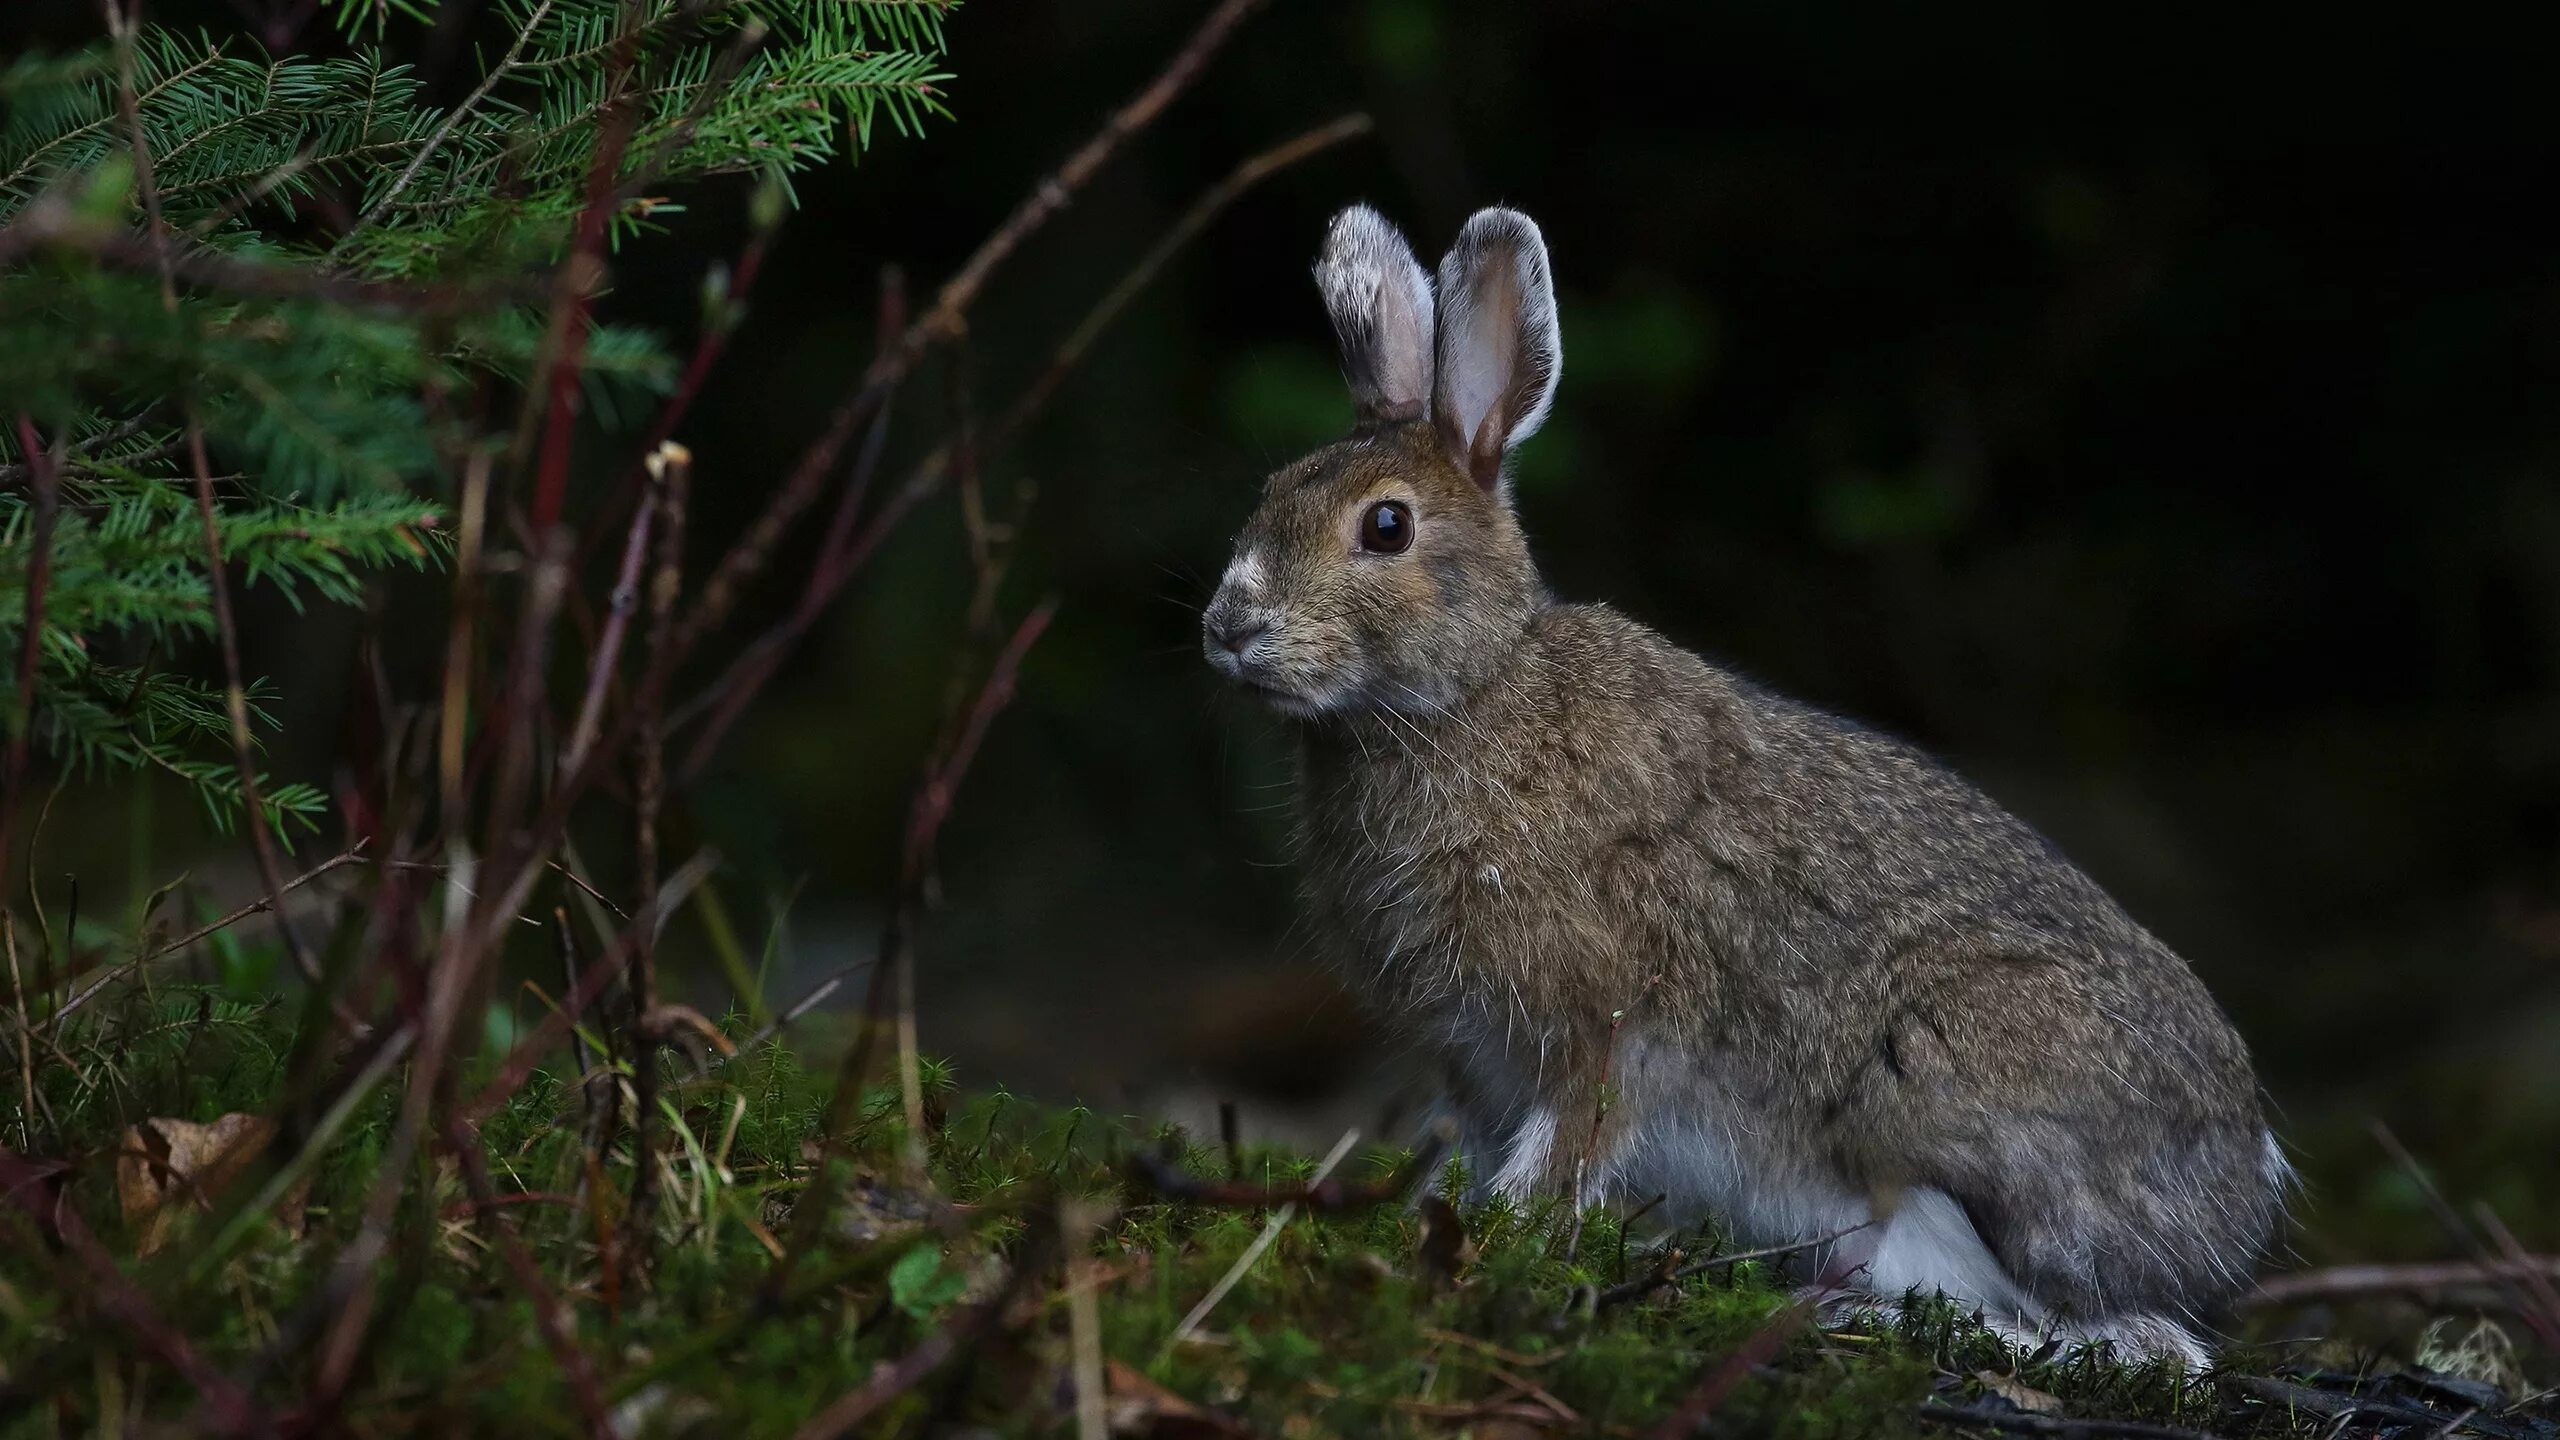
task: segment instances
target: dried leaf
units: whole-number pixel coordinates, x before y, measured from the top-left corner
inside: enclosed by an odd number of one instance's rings
[[[191,1210],[209,1210],[214,1199],[250,1167],[274,1137],[275,1122],[265,1117],[233,1112],[205,1125],[171,1118],[148,1119],[125,1129],[116,1162],[116,1188],[124,1220],[138,1230],[137,1251],[147,1256],[166,1244],[177,1217]],[[296,1185],[280,1202],[276,1218],[290,1229],[299,1230],[308,1186]]]
[[[1421,1207],[1420,1231],[1417,1240],[1417,1259],[1424,1276],[1436,1285],[1451,1285],[1475,1258],[1476,1250],[1453,1206],[1444,1198],[1435,1194],[1425,1198]]]
[[[2050,1415],[2062,1413],[2062,1403],[2057,1397],[2028,1385],[2014,1376],[2003,1375],[1989,1370],[1979,1370],[1973,1375],[1985,1391],[2028,1413]]]
[[[1224,1440],[1249,1434],[1239,1423],[1188,1400],[1157,1383],[1124,1361],[1113,1359],[1106,1363],[1107,1418],[1111,1434],[1147,1437],[1151,1440]]]

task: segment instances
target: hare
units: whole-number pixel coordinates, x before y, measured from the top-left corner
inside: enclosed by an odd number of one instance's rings
[[[1303,747],[1297,803],[1307,920],[1382,1020],[1440,1061],[1470,1159],[1493,1192],[1599,1200],[1668,1194],[1673,1214],[1716,1216],[1745,1244],[1825,1238],[1818,1269],[1879,1306],[1910,1292],[1942,1292],[2018,1338],[2060,1337],[2201,1363],[2194,1327],[2236,1293],[2278,1222],[2289,1170],[2263,1119],[2248,1051],[2194,973],[2039,834],[1918,750],[1722,671],[1605,606],[1560,602],[1540,582],[1506,478],[1506,457],[1547,415],[1562,364],[1547,252],[1537,225],[1506,208],[1474,214],[1431,279],[1393,225],[1360,206],[1333,219],[1315,269],[1355,406],[1353,433],[1270,476],[1203,619],[1204,655],[1225,677],[1292,721]]]

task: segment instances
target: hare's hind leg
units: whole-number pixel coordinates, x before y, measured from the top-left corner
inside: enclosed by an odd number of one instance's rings
[[[2024,1352],[2055,1338],[2070,1344],[2107,1344],[2126,1358],[2176,1360],[2193,1368],[2203,1366],[2207,1352],[2191,1331],[2175,1320],[2156,1314],[2123,1314],[2092,1321],[2057,1316],[2011,1273],[1977,1231],[1964,1206],[1944,1191],[1922,1186],[1901,1194],[1881,1226],[1845,1240],[1829,1261],[1822,1282],[1852,1285],[1860,1292],[1851,1306],[1872,1306],[1889,1317],[1898,1313],[1900,1296],[1913,1293],[1941,1295],[1979,1316],[1985,1326]]]

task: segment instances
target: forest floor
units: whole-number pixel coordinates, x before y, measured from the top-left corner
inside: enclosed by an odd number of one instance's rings
[[[830,1116],[833,1081],[774,1044],[674,1067],[646,1139],[656,1195],[634,1214],[629,1085],[540,1070],[481,1119],[477,1176],[431,1145],[390,1176],[404,1088],[388,1064],[318,1087],[281,1007],[168,988],[100,1006],[52,1036],[54,1056],[11,1080],[12,1206],[0,1208],[0,1434],[717,1435],[1446,1436],[1683,1435],[2388,1436],[2560,1440],[2560,1405],[2532,1391],[2502,1328],[2437,1329],[2420,1368],[2361,1347],[2299,1339],[2233,1346],[2203,1375],[2054,1345],[2022,1356],[1944,1303],[1906,1303],[1893,1318],[1798,1305],[1775,1257],[1736,1255],[1710,1234],[1650,1235],[1605,1209],[1452,1207],[1456,1167],[1434,1155],[1348,1149],[1324,1161],[956,1087],[936,1065]],[[480,1072],[457,1075],[456,1095],[483,1094]],[[589,1073],[624,1075],[600,1049]]]

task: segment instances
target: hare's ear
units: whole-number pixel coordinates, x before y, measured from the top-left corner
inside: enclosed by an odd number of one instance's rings
[[[1339,341],[1346,379],[1352,392],[1357,423],[1362,428],[1423,418],[1432,385],[1434,310],[1429,280],[1402,234],[1374,210],[1356,204],[1334,216],[1313,272]]]
[[[1439,267],[1436,385],[1432,406],[1434,421],[1451,455],[1488,489],[1500,488],[1505,452],[1537,430],[1547,413],[1561,370],[1561,349],[1546,247],[1537,224],[1516,211],[1491,207],[1471,217]]]

